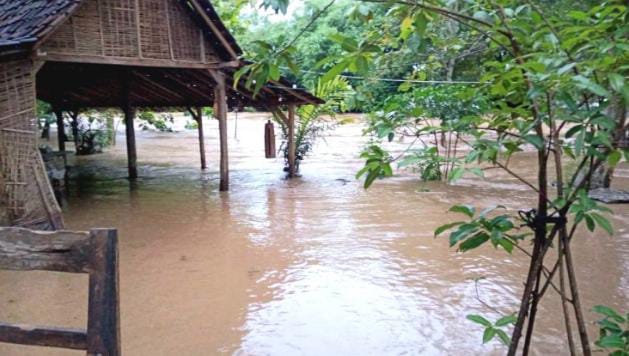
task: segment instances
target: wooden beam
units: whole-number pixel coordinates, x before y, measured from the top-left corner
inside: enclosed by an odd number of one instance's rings
[[[224,46],[233,59],[237,59],[239,56],[232,47],[230,43],[226,39],[210,18],[202,7],[196,0],[192,0],[191,2],[193,6],[197,12],[206,22],[211,29],[214,34]]]
[[[58,147],[59,151],[64,152],[65,152],[65,140],[66,142],[65,129],[64,124],[63,111],[55,107],[54,111],[57,121],[57,129],[58,143]]]
[[[288,108],[288,154],[289,174],[289,178],[294,178],[297,172],[296,163],[296,147],[295,124],[296,109],[295,105],[289,105]]]
[[[313,105],[317,105],[318,104],[307,97],[298,93],[298,91],[291,88],[279,82],[275,81],[270,81],[272,84],[279,87],[283,90],[300,99],[305,103],[308,103]]]
[[[121,355],[120,342],[119,288],[118,259],[118,240],[116,230],[99,229],[90,231],[91,252],[90,265],[89,288],[87,355],[100,355],[117,356]]]
[[[81,232],[60,231],[52,232],[35,232],[20,228],[0,228],[0,270],[35,271],[33,270],[73,273],[86,273],[88,269],[88,261],[89,257],[86,253],[89,246],[89,234]]]
[[[217,84],[214,89],[214,101],[215,113],[219,122],[220,152],[220,191],[229,191],[229,168],[227,126],[227,106],[226,91],[225,76],[222,72],[214,71],[210,71],[210,72]]]
[[[135,109],[128,106],[123,109],[125,117],[126,137],[127,152],[128,164],[128,174],[130,179],[135,179],[138,177],[137,168],[137,154],[135,134],[134,121],[135,113]]]
[[[87,335],[84,330],[64,329],[60,328],[48,329],[37,327],[15,325],[0,323],[0,342],[25,345],[36,346],[58,347],[79,350],[87,350]]]
[[[210,69],[235,68],[239,65],[238,61],[217,62],[207,63],[179,60],[138,58],[140,57],[131,58],[85,55],[55,54],[39,53],[37,58],[42,60],[54,62],[63,62],[93,64],[120,65],[125,66],[150,67],[189,69]]]

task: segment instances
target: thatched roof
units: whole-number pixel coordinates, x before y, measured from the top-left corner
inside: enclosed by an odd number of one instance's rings
[[[48,60],[37,76],[38,97],[58,106],[69,108],[120,106],[127,99],[112,94],[124,92],[125,87],[132,105],[149,107],[206,106],[212,105],[214,81],[206,69],[144,66],[140,63],[133,65],[116,65],[93,63],[65,63]],[[84,3],[91,0],[0,0],[0,61],[29,56]],[[241,61],[242,51],[234,38],[224,25],[209,0],[171,0],[180,2],[187,10],[194,22],[200,27],[222,61],[232,63],[229,67],[223,68],[229,82],[235,70],[246,63]],[[256,96],[240,85],[236,91],[232,86],[228,95],[231,106],[251,106],[263,109],[290,103],[297,104],[315,104],[323,101],[302,90],[294,88],[292,84],[283,79],[276,83],[268,85]]]

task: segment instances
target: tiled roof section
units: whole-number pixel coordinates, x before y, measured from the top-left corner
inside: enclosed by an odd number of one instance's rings
[[[32,44],[36,42],[49,31],[53,29],[53,25],[63,20],[82,0],[0,0],[0,46],[16,46]]]

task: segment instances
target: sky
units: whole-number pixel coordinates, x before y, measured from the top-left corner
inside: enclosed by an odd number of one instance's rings
[[[286,21],[292,18],[296,12],[303,8],[303,4],[304,0],[291,0],[287,13],[285,14],[280,13],[278,14],[271,10],[264,10],[257,6],[249,6],[243,10],[243,14],[246,15],[256,12],[260,15],[268,16],[269,21],[273,22],[277,22]]]

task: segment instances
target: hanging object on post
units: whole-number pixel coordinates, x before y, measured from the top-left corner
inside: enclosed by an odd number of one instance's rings
[[[275,136],[274,127],[273,123],[269,120],[265,126],[265,154],[267,159],[276,158],[276,149]]]

